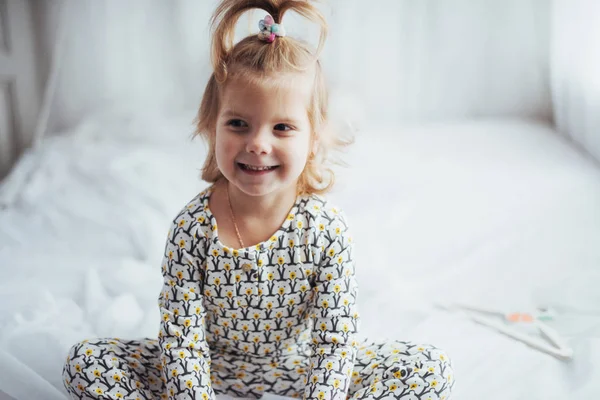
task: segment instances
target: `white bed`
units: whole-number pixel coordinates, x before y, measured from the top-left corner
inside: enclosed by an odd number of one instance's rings
[[[523,120],[489,120],[367,129],[357,133],[357,142],[345,157],[351,166],[341,171],[339,184],[332,196],[346,211],[355,230],[363,335],[429,342],[445,348],[455,360],[456,399],[592,399],[600,388],[600,295],[597,289],[600,278],[600,169],[544,124]],[[204,187],[198,177],[205,147],[199,142],[189,142],[193,112],[171,117],[121,114],[97,115],[58,137],[49,138],[32,158],[38,161],[31,180],[13,203],[0,212],[0,390],[17,399],[65,399],[60,372],[69,346],[76,341],[93,336],[139,337],[156,335],[158,324],[156,298],[161,282],[159,267],[168,223],[182,205]],[[545,305],[554,307],[560,315],[555,324],[576,352],[572,362],[565,363],[455,315],[435,308],[434,303],[458,300],[516,310]],[[31,173],[24,163],[13,174]],[[399,258],[390,258],[390,249],[401,249]]]

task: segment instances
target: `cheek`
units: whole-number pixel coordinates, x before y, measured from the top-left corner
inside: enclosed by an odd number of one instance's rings
[[[307,160],[309,152],[310,144],[308,141],[303,138],[299,140],[295,140],[291,143],[289,145],[286,152],[289,159],[291,161],[299,168],[303,168]]]
[[[215,140],[215,151],[218,158],[230,157],[235,155],[236,147],[235,140],[232,140],[230,136],[225,132],[217,132]]]
[[[231,145],[224,136],[217,133],[215,140],[215,155],[217,167],[224,173],[230,173],[231,167],[230,169],[231,161],[234,156],[231,149]]]

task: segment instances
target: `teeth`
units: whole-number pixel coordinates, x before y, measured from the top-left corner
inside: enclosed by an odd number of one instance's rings
[[[259,171],[263,171],[272,169],[273,167],[268,166],[262,167],[257,167],[244,164],[245,168],[250,169],[248,170]]]

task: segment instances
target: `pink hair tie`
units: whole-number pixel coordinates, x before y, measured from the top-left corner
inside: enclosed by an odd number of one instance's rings
[[[260,39],[269,43],[273,42],[277,36],[282,37],[286,36],[285,27],[281,24],[276,24],[273,19],[270,15],[266,15],[265,18],[259,21],[259,27],[260,31],[258,35],[259,39]]]

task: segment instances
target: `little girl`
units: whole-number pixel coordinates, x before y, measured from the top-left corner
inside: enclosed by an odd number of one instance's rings
[[[213,185],[193,199],[178,213],[168,233],[162,269],[164,285],[159,297],[161,322],[158,340],[99,339],[82,341],[71,349],[63,372],[66,389],[75,399],[214,399],[217,394],[259,399],[264,393],[308,399],[449,399],[453,383],[451,363],[444,352],[434,347],[397,341],[378,343],[356,339],[359,320],[352,240],[345,215],[321,196],[331,187],[333,175],[325,168],[329,151],[341,143],[329,127],[327,93],[318,56],[328,29],[322,14],[307,0],[223,0],[213,16],[212,58],[214,71],[206,87],[198,115],[198,134],[206,138],[210,147],[201,177]],[[321,39],[316,53],[303,42],[287,37],[281,18],[291,10],[321,26]],[[236,21],[249,9],[261,9],[269,13],[259,24],[259,33],[232,45]]]

